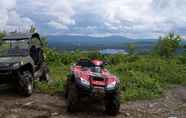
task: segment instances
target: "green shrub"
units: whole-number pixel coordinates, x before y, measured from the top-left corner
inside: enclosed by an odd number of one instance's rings
[[[49,65],[51,74],[54,81],[55,82],[51,84],[41,83],[37,83],[39,90],[49,92],[51,93],[57,91],[63,91],[63,83],[65,82],[67,74],[69,73],[70,65],[76,61],[81,58],[85,58],[89,59],[93,58],[100,59],[110,62],[111,63],[107,67],[111,72],[119,77],[121,82],[121,90],[123,94],[123,99],[128,100],[146,99],[150,99],[155,98],[160,96],[164,88],[168,85],[177,84],[182,85],[186,85],[186,61],[185,63],[186,55],[176,56],[173,58],[165,58],[158,55],[153,55],[149,54],[143,55],[128,55],[122,54],[106,55],[102,55],[95,51],[83,52],[77,50],[73,52],[64,52],[60,53],[53,49],[45,49],[46,60]]]
[[[41,92],[53,94],[57,92],[63,92],[64,88],[64,80],[60,79],[62,80],[54,80],[49,83],[36,81],[34,83],[34,87],[37,89],[35,90],[39,90]]]
[[[159,41],[158,42],[155,47],[155,52],[161,56],[168,58],[173,57],[175,54],[177,48],[181,47],[180,43],[182,39],[179,35],[175,35],[174,33],[169,33],[168,35],[164,37],[160,37]]]
[[[153,78],[152,78],[147,74],[141,72],[135,71],[131,71],[127,74],[130,76],[128,76],[129,78],[124,79],[125,85],[124,83],[125,87],[125,90],[124,95],[126,100],[143,99],[147,99],[156,97],[160,95],[162,91],[162,88],[160,83],[157,79]]]

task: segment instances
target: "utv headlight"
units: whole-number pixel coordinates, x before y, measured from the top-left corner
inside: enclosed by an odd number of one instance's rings
[[[107,85],[107,89],[111,89],[115,87],[116,85],[116,81],[114,81],[112,82]]]
[[[12,63],[12,68],[15,69],[19,68],[20,67],[20,63],[14,63],[13,65]]]
[[[81,77],[80,76],[80,80],[83,85],[90,86],[90,82],[88,80],[84,79]]]

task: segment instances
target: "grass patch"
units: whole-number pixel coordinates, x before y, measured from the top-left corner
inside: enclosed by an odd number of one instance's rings
[[[62,92],[64,89],[64,80],[54,80],[50,82],[49,83],[37,81],[34,82],[34,85],[36,89],[37,90],[44,93],[55,94],[53,93]]]
[[[63,92],[64,88],[64,84],[66,79],[66,76],[68,72],[68,66],[62,65],[58,64],[60,65],[54,64],[49,64],[50,71],[51,81],[47,83],[45,82],[35,81],[34,84],[35,88],[41,92],[52,94],[56,93],[57,92]]]
[[[177,57],[167,59],[156,55],[126,55],[122,54],[108,55],[101,55],[97,53],[93,52],[82,52],[78,51],[73,53],[68,52],[60,53],[56,52],[55,50],[47,49],[47,63],[49,64],[51,75],[53,79],[53,82],[48,84],[44,83],[39,83],[41,82],[36,83],[36,87],[40,90],[44,92],[54,93],[57,91],[63,91],[64,87],[63,86],[65,82],[68,73],[70,69],[71,64],[81,57],[86,58],[90,58],[94,57],[111,62],[107,67],[112,73],[118,76],[121,82],[121,86],[122,100],[128,100],[126,101],[134,100],[153,99],[161,96],[163,90],[175,84],[180,85],[186,85],[186,64],[184,59],[186,59],[186,55],[176,56]]]

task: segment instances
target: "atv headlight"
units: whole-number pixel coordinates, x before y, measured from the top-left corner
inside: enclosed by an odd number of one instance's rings
[[[90,86],[90,82],[88,80],[84,79],[81,77],[80,78],[81,83],[87,86]]]
[[[113,88],[116,86],[116,81],[112,81],[114,82],[109,83],[107,86],[108,89]]]
[[[13,69],[16,69],[20,67],[20,63],[14,63],[12,66]]]

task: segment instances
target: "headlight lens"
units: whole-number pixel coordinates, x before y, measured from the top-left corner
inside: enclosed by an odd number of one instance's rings
[[[90,86],[90,82],[88,80],[84,79],[81,77],[80,78],[81,83],[85,85]]]
[[[114,82],[109,83],[107,86],[108,89],[113,88],[116,86],[116,81],[112,81]]]

